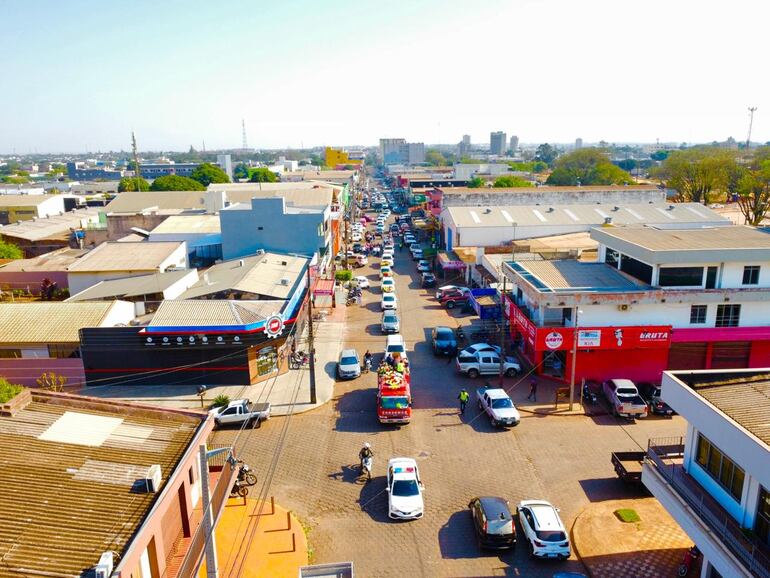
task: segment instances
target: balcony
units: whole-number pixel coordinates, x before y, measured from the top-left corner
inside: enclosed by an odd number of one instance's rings
[[[751,575],[763,578],[770,578],[770,549],[752,538],[718,502],[691,477],[683,468],[684,445],[682,438],[649,439],[644,469],[649,469],[647,477],[643,470],[643,481],[652,490],[654,484],[647,482],[658,482],[649,473],[652,472],[661,478],[667,489],[688,506],[690,516],[694,516],[707,528],[709,532]],[[653,491],[656,496],[670,510],[661,496]]]

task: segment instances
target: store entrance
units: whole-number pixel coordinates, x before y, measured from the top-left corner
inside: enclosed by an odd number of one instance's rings
[[[543,375],[551,376],[556,378],[563,379],[565,375],[566,359],[567,351],[548,351],[543,353]]]

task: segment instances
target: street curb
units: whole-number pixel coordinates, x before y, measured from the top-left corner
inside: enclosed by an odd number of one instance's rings
[[[581,517],[585,512],[587,508],[583,508],[583,509],[576,517],[570,529],[571,540],[574,552],[584,569],[587,573],[590,578],[595,578],[589,566],[585,563],[581,554],[578,547],[578,542],[575,538],[575,528],[578,522]]]

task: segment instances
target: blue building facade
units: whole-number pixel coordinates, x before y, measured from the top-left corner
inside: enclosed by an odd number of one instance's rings
[[[223,258],[227,260],[246,256],[254,253],[259,249],[272,252],[285,253],[294,253],[311,256],[318,253],[321,260],[329,258],[331,243],[330,216],[328,210],[287,207],[283,198],[252,198],[250,204],[242,203],[225,208],[220,213]]]
[[[98,167],[86,168],[81,168],[76,162],[68,162],[66,166],[68,178],[74,180],[119,180],[123,177],[123,172],[119,170],[110,170]]]

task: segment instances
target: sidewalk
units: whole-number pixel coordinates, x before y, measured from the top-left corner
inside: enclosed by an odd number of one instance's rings
[[[208,410],[215,397],[226,394],[231,399],[249,398],[252,402],[270,401],[273,415],[284,415],[289,414],[297,387],[294,413],[305,412],[324,404],[332,398],[335,384],[336,365],[343,341],[345,311],[338,310],[326,320],[314,323],[316,358],[315,370],[316,376],[316,404],[310,404],[310,368],[292,369],[281,375],[253,385],[215,386],[207,388],[203,401],[204,409]],[[84,395],[150,404],[163,407],[201,409],[201,400],[194,386],[158,386],[126,385],[83,390]],[[304,334],[297,349],[302,349],[308,338]]]
[[[588,571],[591,578],[615,578],[619,577],[654,578],[677,575],[677,570],[686,550],[693,544],[691,540],[658,502],[654,497],[623,500],[615,500],[593,503],[586,507],[575,520],[572,530],[573,547]],[[619,509],[632,509],[639,515],[639,522],[622,523],[613,513]],[[699,576],[697,572],[691,572],[692,576]]]
[[[557,407],[554,403],[557,390],[564,388],[568,390],[569,385],[546,376],[534,376],[537,380],[536,401],[527,399],[530,389],[530,382],[533,377],[532,375],[526,375],[526,367],[524,372],[513,382],[517,384],[511,388],[506,382],[509,395],[520,412],[545,415],[576,416],[590,415],[580,403],[580,386],[576,384],[574,402],[572,411],[569,410],[569,397],[559,398]],[[486,380],[491,386],[496,387],[499,379],[490,376]]]

